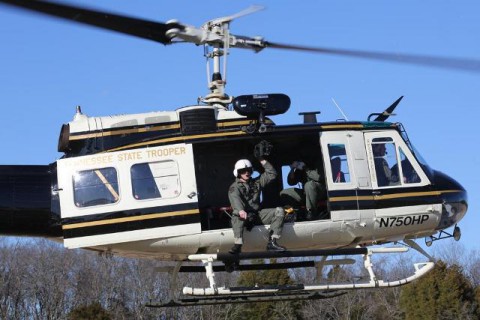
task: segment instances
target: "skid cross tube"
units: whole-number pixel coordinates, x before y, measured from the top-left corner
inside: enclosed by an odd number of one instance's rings
[[[266,259],[275,258],[303,257],[314,256],[327,256],[350,255],[362,255],[367,254],[369,249],[365,248],[344,248],[340,249],[333,249],[311,250],[289,251],[276,251],[254,252],[234,254],[227,253],[209,254],[199,254],[189,255],[188,259],[192,261],[201,261],[208,260],[211,256],[215,260],[226,262],[233,262],[241,260]]]
[[[272,270],[285,269],[296,268],[315,267],[315,261],[302,261],[300,262],[277,263],[271,264],[251,264],[237,265],[234,267],[235,271],[242,271],[265,270]],[[184,273],[199,272],[205,272],[205,267],[199,266],[182,266],[178,272]],[[220,272],[227,271],[225,265],[213,265],[213,272]]]

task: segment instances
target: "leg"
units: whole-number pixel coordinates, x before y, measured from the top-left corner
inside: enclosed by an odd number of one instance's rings
[[[278,245],[276,241],[280,238],[283,226],[285,212],[284,214],[284,208],[278,207],[277,208],[263,209],[259,212],[259,217],[263,224],[270,224],[270,234],[269,241],[267,245],[267,250],[274,251],[282,251],[286,250],[283,246]]]
[[[270,224],[270,230],[273,232],[272,237],[277,239],[280,238],[283,227],[284,217],[285,214],[283,208],[279,207],[275,208],[269,208],[260,210],[258,216],[262,223],[263,224]]]
[[[233,215],[232,214],[231,222],[234,235],[234,246],[230,249],[229,253],[236,254],[241,252],[241,248],[243,244],[243,237],[244,223],[245,221],[240,219],[239,216]]]
[[[318,200],[319,201],[320,199],[320,194],[321,188],[320,183],[319,183],[315,181],[307,181],[303,187],[305,190],[305,204],[307,208],[307,211],[313,212],[312,213],[315,217],[317,213]]]
[[[283,205],[289,205],[295,207],[297,207],[304,203],[304,193],[302,189],[296,188],[287,188],[289,189],[285,189],[280,192],[280,196]]]

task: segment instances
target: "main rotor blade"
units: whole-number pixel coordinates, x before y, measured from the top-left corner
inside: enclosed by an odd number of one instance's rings
[[[422,55],[404,54],[381,52],[376,52],[353,50],[336,49],[332,48],[312,47],[275,43],[266,41],[265,40],[264,45],[265,48],[272,48],[305,51],[315,53],[329,54],[376,60],[381,60],[391,62],[411,64],[429,66],[433,67],[460,70],[478,73],[480,72],[480,60],[460,58],[451,58],[431,56]]]
[[[104,12],[51,2],[36,0],[0,0],[1,3],[32,11],[49,15],[89,25],[130,35],[141,38],[146,39],[165,44],[171,44],[171,38],[166,36],[167,31],[174,28],[183,30],[184,26],[177,23],[170,23],[166,24]]]

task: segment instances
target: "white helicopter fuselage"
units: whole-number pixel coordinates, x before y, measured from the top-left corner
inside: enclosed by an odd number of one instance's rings
[[[64,157],[49,166],[0,166],[0,234],[49,237],[63,240],[67,248],[89,248],[121,254],[182,259],[188,254],[223,251],[233,243],[228,206],[227,188],[232,182],[231,170],[237,159],[252,158],[252,149],[259,141],[268,140],[275,148],[269,159],[280,176],[262,192],[263,207],[283,206],[280,191],[288,187],[283,178],[291,163],[300,160],[306,153],[323,178],[321,200],[317,207],[323,216],[307,221],[302,215],[302,205],[297,207],[298,217],[286,223],[281,242],[289,248],[297,249],[341,247],[392,241],[431,235],[453,225],[463,217],[467,209],[467,194],[463,187],[450,177],[430,169],[413,148],[401,125],[384,122],[401,98],[374,121],[317,123],[298,125],[275,126],[266,116],[285,113],[290,105],[290,99],[282,94],[250,95],[233,98],[225,93],[226,79],[222,78],[220,59],[228,56],[230,48],[250,49],[257,52],[267,48],[273,48],[335,54],[464,69],[464,64],[455,59],[367,52],[276,43],[257,37],[236,36],[230,32],[230,22],[238,17],[257,11],[257,6],[233,15],[211,20],[198,28],[175,21],[161,23],[48,1],[0,1],[3,4],[105,29],[168,45],[184,41],[206,46],[204,54],[213,65],[208,95],[200,100],[207,105],[183,108],[173,111],[133,115],[89,118],[78,112],[73,121],[63,126],[59,142],[59,151],[64,152]],[[247,250],[263,250],[266,234],[265,226],[257,226],[245,236]],[[308,148],[307,152],[296,149],[302,144]],[[236,112],[224,110],[231,103]],[[228,63],[223,59],[223,74]]]
[[[243,127],[250,122],[232,111],[197,106],[170,112],[105,118],[89,118],[79,113],[69,125],[69,143],[81,141],[84,147],[104,143],[106,137],[117,139],[131,135],[157,131],[159,137],[109,148],[103,152],[62,158],[57,161],[58,184],[54,191],[59,197],[64,245],[69,248],[88,248],[128,256],[148,257],[170,260],[184,260],[188,254],[226,252],[233,245],[233,233],[229,223],[228,185],[235,179],[231,174],[233,163],[240,158],[251,157],[252,144],[263,139],[269,140],[279,152],[272,155],[270,160],[283,175],[292,160],[301,160],[295,147],[307,140],[312,142],[311,150],[323,165],[325,196],[322,206],[328,216],[310,221],[303,220],[301,215],[285,224],[280,242],[290,250],[352,247],[430,236],[452,225],[462,218],[466,211],[466,193],[460,185],[449,178],[435,180],[437,175],[446,176],[438,172],[432,173],[410,147],[408,139],[402,138],[401,126],[382,123],[329,123],[295,126],[274,126],[263,134],[249,134]],[[194,130],[177,133],[190,124],[180,121],[182,111],[194,114],[203,111],[213,111],[217,130],[204,132]],[[249,232],[245,231],[245,251],[264,251],[268,236],[268,226],[258,225]],[[263,195],[265,206],[281,206],[277,196],[280,190],[289,187],[280,177],[271,190]],[[383,158],[395,176],[388,184],[381,181],[377,159]],[[388,150],[387,155],[377,156],[374,147],[382,143]],[[156,119],[157,123],[147,123],[146,119]],[[334,169],[335,159],[342,165]]]

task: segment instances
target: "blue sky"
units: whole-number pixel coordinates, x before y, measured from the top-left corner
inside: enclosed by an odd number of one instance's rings
[[[185,44],[166,47],[156,43],[0,6],[0,106],[2,122],[0,136],[4,147],[0,157],[0,164],[48,164],[61,156],[56,150],[61,125],[71,120],[78,104],[89,117],[173,109],[196,103],[197,97],[207,93],[203,48]],[[480,173],[480,152],[476,141],[479,115],[480,74],[459,71],[270,49],[257,54],[244,50],[233,50],[229,57],[227,92],[231,95],[283,92],[292,98],[291,112],[273,119],[280,124],[301,122],[298,111],[323,111],[319,120],[328,121],[342,118],[331,98],[340,105],[350,120],[365,120],[370,113],[382,111],[401,95],[406,96],[397,109],[395,120],[403,123],[411,139],[432,167],[448,174],[463,184],[469,192],[470,206],[466,217],[460,223],[463,233],[462,243],[469,248],[479,248],[478,242]],[[198,27],[208,20],[238,12],[253,4],[263,5],[267,9],[232,22],[232,34],[252,36],[260,35],[273,42],[350,49],[480,59],[480,4],[476,1],[412,1],[278,1],[165,1],[86,0],[82,1],[64,1],[161,22],[173,19]]]

